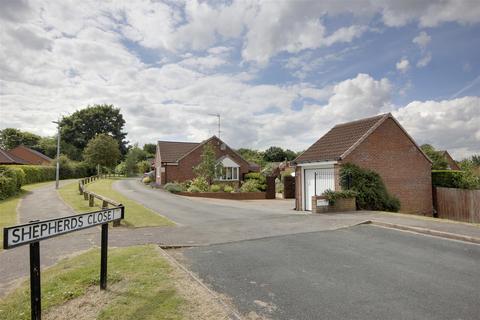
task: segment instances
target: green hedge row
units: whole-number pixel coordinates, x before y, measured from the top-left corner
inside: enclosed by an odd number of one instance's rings
[[[474,175],[467,171],[451,170],[432,170],[432,185],[435,187],[456,188],[469,189],[480,189],[480,179]]]

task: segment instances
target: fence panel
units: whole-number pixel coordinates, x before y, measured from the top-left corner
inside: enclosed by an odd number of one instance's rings
[[[480,223],[480,190],[472,190],[448,188],[435,187],[434,206],[437,211],[438,217],[448,219],[473,223]]]

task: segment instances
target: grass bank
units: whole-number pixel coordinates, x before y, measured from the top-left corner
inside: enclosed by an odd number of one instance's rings
[[[18,220],[17,215],[17,207],[21,199],[25,196],[31,191],[37,188],[45,186],[51,184],[52,186],[55,182],[50,181],[44,182],[27,185],[22,186],[21,191],[16,195],[4,200],[0,200],[0,251],[3,247],[3,228],[9,226],[17,224]]]
[[[127,226],[136,227],[159,226],[174,226],[173,222],[151,210],[113,190],[112,184],[121,178],[112,178],[108,179],[100,179],[90,184],[86,185],[87,189],[123,204],[125,207],[125,219],[121,222]],[[94,209],[88,206],[88,201],[84,200],[83,196],[79,195],[77,183],[71,183],[60,188],[59,193],[63,200],[72,207],[75,211],[80,213],[100,209],[101,203],[97,200],[96,200]]]
[[[137,246],[120,249],[110,249],[109,256],[108,290],[100,293],[99,286],[99,274],[100,256],[99,249],[94,249],[73,258],[63,260],[56,265],[42,272],[42,308],[46,318],[67,319],[70,313],[70,320],[81,315],[83,319],[183,319],[181,308],[184,301],[175,288],[172,273],[172,268],[159,253],[155,246]],[[30,319],[30,304],[29,287],[27,282],[0,301],[0,318],[7,320]],[[90,297],[96,301],[88,301]]]

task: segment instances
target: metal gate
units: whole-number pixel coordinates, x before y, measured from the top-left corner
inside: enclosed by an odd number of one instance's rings
[[[333,167],[329,168],[325,168],[305,169],[304,173],[305,179],[304,178],[305,184],[305,192],[304,205],[306,210],[311,210],[311,197],[314,195],[321,195],[325,191],[329,189],[334,191],[335,187],[335,179],[334,168]]]

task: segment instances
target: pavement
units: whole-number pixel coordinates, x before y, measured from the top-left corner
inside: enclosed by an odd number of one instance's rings
[[[289,235],[203,247],[184,249],[182,259],[184,264],[217,292],[230,298],[239,311],[244,314],[254,314],[270,319],[300,320],[329,319],[436,319],[479,319],[480,311],[480,246],[466,243],[435,238],[367,225],[362,225],[344,229]]]

